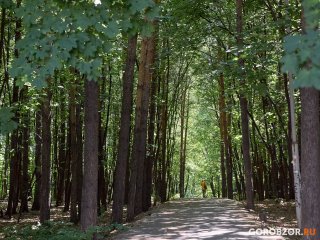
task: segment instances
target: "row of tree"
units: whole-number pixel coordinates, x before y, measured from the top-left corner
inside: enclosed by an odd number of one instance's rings
[[[75,2],[53,1],[45,5],[39,0],[2,2],[0,37],[0,60],[3,79],[0,93],[2,108],[0,114],[1,126],[1,197],[8,199],[6,214],[10,217],[17,212],[20,200],[20,213],[28,211],[28,199],[32,195],[32,210],[40,210],[40,222],[50,220],[50,205],[64,206],[64,211],[70,211],[70,221],[77,223],[80,219],[83,230],[97,223],[97,215],[106,209],[112,200],[112,221],[122,223],[124,205],[127,205],[126,217],[130,222],[138,214],[149,209],[153,203],[167,201],[178,193],[181,198],[196,194],[199,178],[208,178],[213,196],[246,199],[248,208],[254,208],[254,199],[277,198],[296,199],[299,207],[299,165],[294,165],[298,157],[295,124],[298,128],[298,139],[301,143],[302,223],[305,227],[319,226],[317,218],[318,208],[313,208],[318,195],[318,133],[317,89],[303,88],[300,95],[296,91],[297,111],[292,108],[293,95],[289,83],[293,72],[298,87],[317,87],[317,81],[306,81],[318,76],[317,54],[309,49],[316,48],[319,35],[319,2],[303,1],[305,24],[300,27],[301,9],[299,2],[273,1],[216,1],[174,0],[162,3],[155,1],[120,1],[113,4],[103,1],[98,5],[91,2]],[[297,123],[291,116],[296,113],[300,119]],[[288,34],[298,36],[284,38]]]

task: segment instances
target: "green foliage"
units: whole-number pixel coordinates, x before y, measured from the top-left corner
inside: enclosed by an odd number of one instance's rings
[[[98,5],[94,5],[93,2],[81,1],[50,1],[45,4],[40,0],[27,0],[25,4],[16,10],[17,17],[21,18],[25,29],[25,36],[18,42],[16,47],[19,51],[19,56],[12,64],[10,71],[11,77],[19,77],[19,86],[23,85],[27,81],[40,88],[46,86],[46,80],[54,75],[57,70],[71,67],[76,69],[90,80],[97,80],[100,76],[103,56],[111,50],[113,46],[112,42],[117,39],[122,30],[127,32],[132,31],[138,31],[141,25],[141,15],[144,11],[149,12],[151,17],[155,16],[152,1],[131,1],[127,4],[115,4],[105,1]],[[144,24],[143,30],[148,33],[150,32],[150,24]],[[129,12],[128,7],[135,8]]]
[[[9,9],[13,8],[15,6],[12,0],[0,0],[0,5],[2,8]]]
[[[5,135],[9,133],[17,128],[17,124],[14,120],[13,122],[14,114],[12,111],[12,108],[8,107],[3,107],[1,108],[0,109],[0,135]]]
[[[289,72],[295,75],[294,87],[314,87],[320,90],[320,33],[319,29],[320,19],[320,1],[308,0],[310,1],[303,1],[304,14],[306,23],[306,26],[302,35],[288,36],[285,38],[284,45],[285,54],[282,59],[283,64],[282,69],[283,72]]]
[[[114,224],[106,226],[97,226],[89,228],[86,232],[80,230],[71,223],[59,222],[53,222],[49,221],[42,225],[30,225],[19,228],[15,226],[8,227],[4,229],[5,239],[9,239],[15,240],[19,239],[23,240],[27,239],[38,240],[66,240],[64,239],[73,240],[91,240],[94,234],[97,236],[97,239],[102,239],[106,237],[112,230],[116,229],[121,230],[125,230],[124,225]]]

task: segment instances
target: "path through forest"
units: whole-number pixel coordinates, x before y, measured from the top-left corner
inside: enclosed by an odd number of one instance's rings
[[[126,232],[117,235],[111,238],[115,240],[119,239],[150,239],[154,240],[167,239],[191,240],[196,239],[210,239],[214,240],[231,239],[268,239],[279,240],[284,238],[277,236],[269,236],[259,237],[249,233],[249,229],[261,227],[261,224],[255,215],[250,213],[235,201],[226,199],[186,199],[173,201],[166,203],[148,216],[136,222],[133,227]]]

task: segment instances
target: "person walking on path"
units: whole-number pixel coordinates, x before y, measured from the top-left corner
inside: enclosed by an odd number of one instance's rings
[[[204,178],[201,182],[201,185],[203,197],[204,199],[206,196],[207,186],[205,181]]]

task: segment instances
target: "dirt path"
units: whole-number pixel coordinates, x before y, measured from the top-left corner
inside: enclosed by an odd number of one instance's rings
[[[111,238],[115,240],[138,239],[154,240],[169,239],[189,240],[198,239],[210,239],[214,240],[231,239],[272,239],[274,240],[283,239],[282,237],[270,236],[259,237],[254,235],[254,233],[249,233],[249,228],[256,228],[260,227],[260,223],[255,215],[250,213],[234,201],[225,199],[188,199],[173,201],[165,204],[151,214],[136,222],[133,227],[126,231]]]

